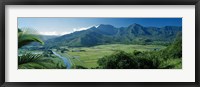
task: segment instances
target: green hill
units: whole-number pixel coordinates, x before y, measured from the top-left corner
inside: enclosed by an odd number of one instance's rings
[[[167,26],[159,28],[157,27],[145,27],[141,25],[137,24],[133,24],[127,27],[125,27],[117,28],[111,25],[108,25],[102,24],[97,27],[92,27],[86,30],[81,31],[77,31],[73,33],[64,35],[59,37],[47,40],[45,43],[49,43],[44,45],[47,47],[62,46],[81,47],[86,47],[98,45],[107,44],[165,44],[173,42],[174,37],[175,38],[177,33],[182,31],[182,27],[178,26]]]

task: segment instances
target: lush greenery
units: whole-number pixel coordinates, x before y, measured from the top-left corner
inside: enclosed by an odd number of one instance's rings
[[[38,36],[34,34],[30,34],[28,30],[21,31],[23,30],[19,29],[18,30],[18,48],[20,48],[25,45],[30,44],[32,42],[38,42],[42,44],[43,46],[44,43]],[[29,30],[30,30],[30,29],[29,28]]]
[[[18,69],[19,68],[20,69],[66,69],[66,67],[63,63],[63,61],[58,58],[50,59],[42,56],[38,57],[35,55],[37,54],[26,54],[22,56],[21,56],[18,61],[19,63],[20,63]],[[37,57],[30,57],[32,56],[36,56]],[[26,56],[29,55],[31,56]],[[22,63],[19,62],[24,62]]]
[[[28,31],[20,29],[18,29],[18,43],[19,53],[20,53],[18,57],[18,68],[21,69],[61,69],[65,68],[66,70],[66,66],[63,65],[61,60],[58,60],[60,58],[57,58],[57,61],[54,59],[45,58],[44,59],[45,55],[39,54],[33,54],[32,52],[28,52],[27,50],[20,52],[20,48],[22,48],[22,47],[32,43],[33,42],[37,42],[43,45],[44,43],[37,35],[29,33]]]
[[[158,51],[148,51],[144,52],[138,51],[134,51],[131,53],[127,53],[123,51],[118,51],[114,53],[111,55],[105,56],[102,58],[98,60],[98,64],[101,66],[96,68],[111,69],[158,69],[179,68],[179,69],[183,66],[181,65],[182,63],[182,38],[180,33],[177,37],[173,44],[167,47],[166,49]]]

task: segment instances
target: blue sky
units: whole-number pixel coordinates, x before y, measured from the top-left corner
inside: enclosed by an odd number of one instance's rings
[[[112,25],[116,27],[126,27],[132,24],[136,23],[146,27],[151,26],[159,27],[168,26],[182,26],[182,18],[27,18],[23,17],[25,18],[18,18],[18,28],[28,28],[36,30],[39,34],[50,35],[61,35],[71,33],[75,31],[78,31],[87,29],[93,26],[97,26],[100,24],[108,24]]]

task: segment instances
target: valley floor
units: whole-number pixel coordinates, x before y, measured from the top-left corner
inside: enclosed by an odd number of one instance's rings
[[[133,50],[142,51],[147,51],[160,50],[166,48],[165,46],[157,45],[132,45],[116,44],[112,44],[110,45],[101,45],[90,47],[82,47],[72,48],[68,48],[69,51],[67,51],[63,53],[59,52],[61,51],[55,51],[59,54],[70,59],[72,61],[72,65],[75,66],[82,66],[88,68],[94,68],[98,66],[97,62],[99,58],[102,58],[104,56],[109,55],[118,50],[124,51],[129,53],[135,51]]]
[[[65,47],[61,47],[59,48],[67,49],[67,51],[63,51],[60,49],[48,49],[51,50],[53,52],[50,57],[44,57],[44,59],[51,59],[52,64],[48,61],[44,61],[40,64],[42,64],[48,67],[48,69],[53,69],[58,66],[60,67],[61,65],[61,68],[64,67],[63,69],[65,69],[70,65],[71,69],[76,68],[75,66],[80,66],[82,67],[91,69],[92,68],[98,67],[97,60],[98,62],[98,59],[111,54],[116,51],[121,50],[119,51],[124,51],[128,53],[130,53],[134,51],[134,50],[141,51],[158,51],[166,48],[166,46],[158,45],[135,45],[117,44],[112,44],[108,45],[101,45],[90,47],[69,47],[71,48]],[[33,68],[37,64],[38,68],[40,68],[39,67],[38,63],[27,63],[19,66],[19,70],[21,68]],[[34,54],[42,53],[42,51],[40,50],[36,50],[32,51],[28,51]],[[63,58],[66,58],[66,60],[71,61],[66,63]],[[21,52],[25,51],[28,52],[27,50],[20,50],[20,52],[23,51]],[[55,66],[53,65],[58,64]],[[55,51],[56,55],[54,53]],[[71,64],[67,64],[68,63],[69,63]],[[44,66],[43,68],[45,68]]]

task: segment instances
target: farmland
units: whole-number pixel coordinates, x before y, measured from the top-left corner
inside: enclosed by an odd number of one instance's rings
[[[71,48],[63,47],[61,48],[66,48],[69,50],[62,53],[61,54],[60,50],[56,51],[56,52],[65,57],[69,57],[72,62],[72,65],[78,65],[88,68],[93,68],[98,66],[97,62],[99,58],[102,58],[104,56],[109,55],[118,50],[124,51],[129,53],[135,51],[133,50],[142,51],[149,51],[160,50],[166,48],[165,46],[157,45],[133,45],[117,44],[112,44],[108,45],[101,45],[90,47],[81,47]]]

